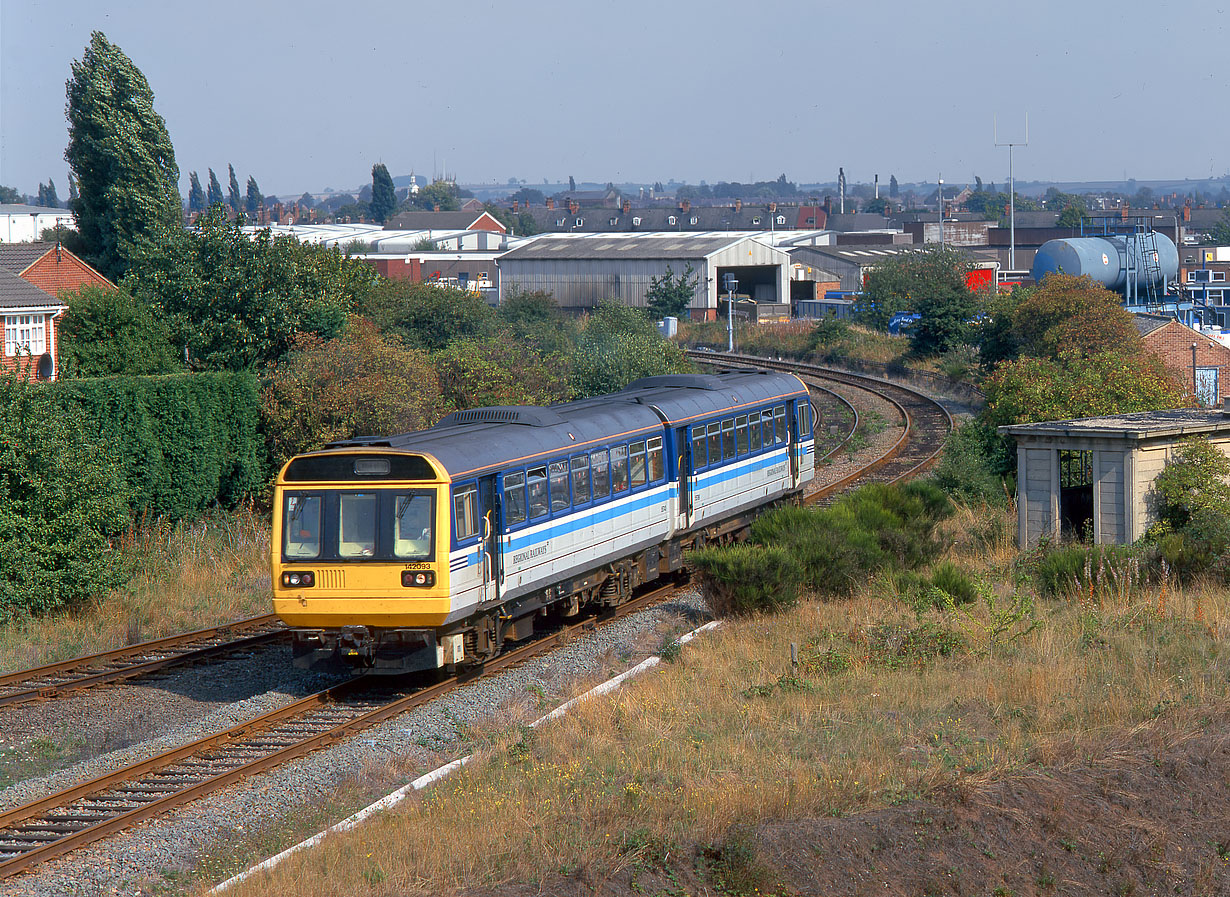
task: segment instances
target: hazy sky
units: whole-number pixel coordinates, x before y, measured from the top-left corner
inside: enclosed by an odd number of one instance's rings
[[[763,180],[784,173],[795,182],[832,181],[842,165],[850,182],[880,180],[967,182],[1008,180],[1008,149],[993,146],[993,117],[998,114],[1000,139],[1022,138],[1029,113],[1029,146],[1014,151],[1017,179],[1099,179],[1221,176],[1230,170],[1230,129],[1224,109],[1230,72],[1224,0],[1164,3],[1036,0],[1032,2],[756,2],[721,0],[385,2],[293,0],[216,0],[206,3],[87,0],[0,0],[0,183],[30,194],[50,176],[67,197],[65,82],[95,28],[120,47],[147,76],[172,138],[186,193],[188,171],[216,170],[225,189],[227,162],[234,163],[241,185],[253,174],[266,194],[284,195],[367,184],[373,162],[383,161],[394,175],[454,171],[461,182],[543,181]]]

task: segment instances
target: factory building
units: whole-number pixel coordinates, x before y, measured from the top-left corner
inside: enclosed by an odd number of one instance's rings
[[[1089,531],[1096,543],[1130,543],[1141,537],[1156,518],[1151,492],[1153,482],[1185,437],[1204,435],[1225,454],[1230,455],[1230,398],[1223,408],[1212,410],[1186,409],[1136,413],[999,427],[999,433],[1016,438],[1019,473],[1017,477],[1018,545],[1023,549],[1037,545],[1041,539],[1056,540],[1064,536],[1082,536]]]
[[[790,255],[749,233],[710,232],[706,233],[590,234],[546,234],[509,250],[499,260],[499,285],[502,297],[511,289],[550,292],[562,309],[579,311],[609,300],[636,307],[646,307],[646,294],[655,278],[662,278],[669,268],[674,275],[682,275],[690,264],[697,284],[688,312],[693,320],[714,320],[720,303],[726,299],[724,275],[731,274],[736,279],[735,298],[750,299],[761,305],[789,306],[791,265]]]

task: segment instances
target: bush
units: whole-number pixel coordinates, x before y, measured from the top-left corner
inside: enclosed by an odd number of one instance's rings
[[[757,544],[784,548],[799,562],[806,585],[823,596],[848,595],[873,572],[882,569],[913,569],[935,557],[941,548],[934,536],[935,524],[951,513],[951,503],[941,490],[931,484],[915,482],[902,485],[870,484],[844,497],[827,509],[809,509],[783,506],[757,518],[752,527],[752,538]]]
[[[762,611],[774,611],[792,606],[799,600],[802,572],[798,564],[788,551],[781,548],[742,544],[733,546],[712,546],[689,553],[688,564],[699,574],[702,591],[712,610],[719,617],[739,616]]]
[[[125,574],[112,553],[110,539],[128,526],[128,488],[121,465],[108,442],[80,415],[62,413],[52,404],[50,390],[9,377],[0,379],[0,621],[27,613],[42,614],[75,603],[120,584]]]
[[[251,373],[213,373],[139,377],[116,377],[58,382],[47,387],[59,415],[80,419],[118,453],[134,511],[176,519],[192,516],[214,505],[232,506],[260,485],[264,477],[263,448],[259,431],[260,408],[256,379]]]
[[[605,394],[618,391],[639,378],[658,375],[689,372],[695,369],[675,344],[662,338],[654,326],[639,309],[610,304],[601,306],[583,324],[579,341],[572,358],[573,394],[579,398]]]
[[[1181,579],[1188,579],[1219,566],[1230,550],[1230,460],[1205,437],[1191,437],[1183,442],[1155,480],[1151,494],[1160,521],[1145,538],[1154,543],[1160,555]]]
[[[932,568],[929,574],[923,574],[912,571],[903,571],[897,574],[895,583],[899,596],[908,604],[916,609],[930,607],[943,608],[949,603],[959,605],[972,603],[978,598],[979,588],[972,575],[952,562],[944,561]]]
[[[141,375],[168,373],[183,369],[184,365],[171,344],[169,326],[147,304],[136,299],[126,290],[89,285],[60,296],[69,308],[58,331],[60,377],[94,377],[124,374]]]
[[[941,456],[931,478],[934,484],[951,497],[967,503],[984,503],[1001,508],[1007,504],[1008,492],[1003,478],[1015,469],[1015,453],[1008,452],[1011,442],[1000,437],[993,428],[978,420],[971,420],[953,430],[947,439]]]

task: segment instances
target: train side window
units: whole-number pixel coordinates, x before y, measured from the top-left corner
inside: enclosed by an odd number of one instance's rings
[[[338,551],[339,557],[346,558],[372,557],[376,551],[377,497],[376,493],[342,493],[339,499],[339,540]]]
[[[806,401],[800,401],[797,406],[798,422],[798,431],[801,439],[811,435],[811,407]]]
[[[545,516],[549,510],[547,471],[545,467],[539,467],[528,470],[528,500],[530,516],[533,519]]]
[[[572,484],[573,500],[575,505],[580,505],[590,502],[590,459],[588,455],[581,455],[571,458]]]
[[[549,467],[549,483],[551,503],[551,509],[553,513],[568,509],[571,503],[569,493],[569,464],[566,458],[550,462]]]
[[[749,417],[749,426],[750,450],[753,452],[760,451],[762,444],[762,427],[760,421],[760,416],[758,412],[753,412]]]
[[[595,501],[608,498],[610,493],[609,452],[605,449],[591,453],[591,460],[593,491],[593,497]]]
[[[620,445],[612,448],[610,454],[612,493],[624,492],[628,491],[627,446]]]
[[[646,482],[646,446],[644,440],[629,444],[629,454],[631,474],[631,484],[633,488],[644,486]]]
[[[773,414],[772,409],[764,409],[761,414],[761,418],[765,447],[771,447],[775,444]]]
[[[478,534],[479,522],[477,487],[472,484],[455,490],[453,498],[454,506],[454,522],[456,537],[459,542],[473,537]]]
[[[506,526],[512,526],[527,522],[527,513],[525,482],[525,474],[521,472],[505,474],[503,481],[505,522]]]
[[[321,552],[320,527],[322,500],[320,496],[301,496],[291,495],[286,498],[284,517],[284,556],[288,559],[313,559],[319,557]]]
[[[746,455],[749,449],[748,434],[748,420],[746,415],[740,415],[735,420],[736,446],[739,455]]]
[[[707,460],[705,432],[705,427],[702,425],[692,427],[692,470],[698,470],[706,466]]]
[[[721,448],[720,421],[715,421],[708,424],[707,429],[708,454],[709,464],[714,465],[720,462],[722,455]]]
[[[788,435],[786,426],[785,405],[775,406],[774,413],[776,436],[777,441],[783,444],[788,441]]]
[[[650,482],[659,482],[664,478],[665,474],[662,437],[653,437],[648,440],[648,477]]]
[[[728,460],[735,457],[736,451],[734,432],[734,419],[725,419],[721,425],[722,431],[723,459]]]

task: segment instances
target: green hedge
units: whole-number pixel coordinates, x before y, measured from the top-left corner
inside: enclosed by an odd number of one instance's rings
[[[113,377],[59,382],[53,386],[54,401],[64,414],[93,421],[102,439],[117,451],[132,494],[131,505],[134,512],[176,518],[188,517],[214,505],[231,506],[262,483],[264,447],[259,430],[260,410],[258,382],[251,373],[201,373],[158,376]]]

